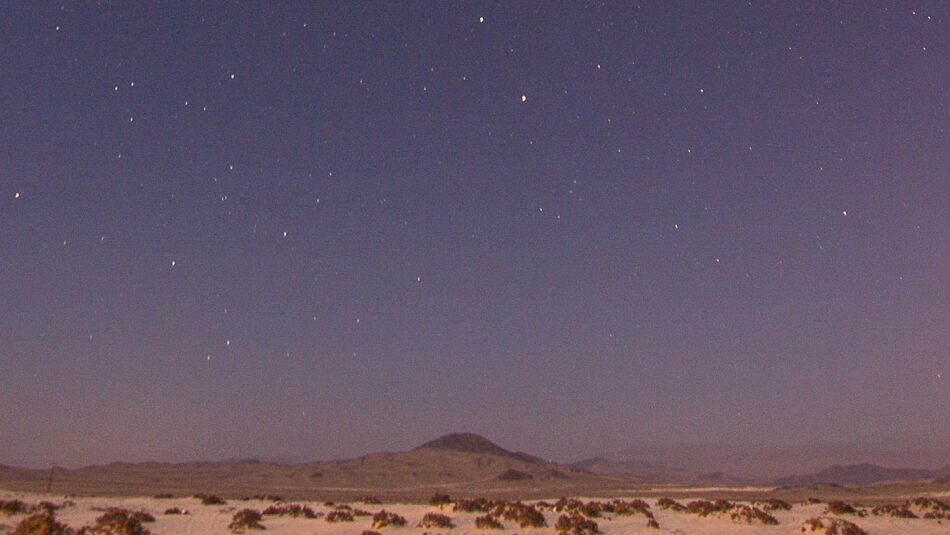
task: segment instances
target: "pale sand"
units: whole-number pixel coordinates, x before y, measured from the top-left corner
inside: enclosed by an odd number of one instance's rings
[[[19,499],[31,505],[45,500],[60,504],[67,500],[74,503],[57,511],[57,519],[74,528],[93,524],[103,509],[114,507],[151,513],[157,521],[144,525],[154,534],[227,534],[230,521],[236,511],[246,508],[262,511],[274,502],[257,500],[229,500],[227,505],[203,506],[195,497],[160,499],[148,497],[74,497],[4,491],[0,490],[0,500]],[[749,525],[737,524],[726,518],[702,518],[690,513],[665,511],[656,506],[656,499],[647,499],[660,525],[660,530],[647,528],[644,516],[618,517],[608,514],[596,520],[602,534],[672,534],[695,535],[734,534],[801,534],[802,523],[809,518],[821,515],[825,508],[824,504],[808,505],[794,505],[791,511],[777,511],[770,513],[780,521],[778,526]],[[407,527],[390,527],[379,529],[381,533],[405,534],[440,533],[462,535],[466,534],[517,533],[524,535],[555,534],[553,527],[560,514],[553,512],[544,512],[549,527],[542,529],[521,529],[511,522],[504,522],[505,530],[475,530],[474,521],[481,513],[454,513],[448,505],[444,510],[426,505],[398,503],[375,505],[352,503],[351,507],[373,512],[384,509],[406,517]],[[270,516],[264,516],[262,523],[267,530],[247,532],[276,535],[304,534],[321,535],[358,535],[372,527],[372,517],[357,517],[353,523],[329,523],[325,520]],[[950,534],[950,520],[900,519],[869,516],[862,518],[846,515],[837,518],[846,519],[867,530],[870,535],[913,534],[929,535]],[[457,526],[453,529],[423,529],[415,526],[428,511],[447,514]],[[4,516],[0,513],[0,533],[9,532],[25,515]],[[320,502],[289,502],[308,506],[318,513],[333,510]],[[172,506],[188,510],[189,515],[164,515],[164,511]],[[552,504],[556,499],[546,500]]]

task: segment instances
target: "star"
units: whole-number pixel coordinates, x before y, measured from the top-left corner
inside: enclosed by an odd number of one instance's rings
[[[14,194],[14,198],[17,199],[20,197],[20,194],[21,193],[17,192]]]
[[[526,95],[523,94],[521,97],[521,101],[524,102],[526,101]]]

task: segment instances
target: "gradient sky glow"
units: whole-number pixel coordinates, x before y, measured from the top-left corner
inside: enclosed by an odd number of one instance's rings
[[[409,448],[449,431],[474,431],[508,447],[564,461],[635,444],[718,442],[765,446],[869,440],[945,445],[950,438],[950,15],[947,2],[721,2],[589,3],[73,2],[12,1],[0,9],[0,463],[33,466],[254,457],[314,460]]]

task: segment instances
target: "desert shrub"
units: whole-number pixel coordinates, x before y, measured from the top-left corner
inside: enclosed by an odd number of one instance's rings
[[[202,504],[207,506],[214,505],[225,505],[226,501],[218,496],[210,494],[197,494],[193,496],[200,500]]]
[[[368,511],[356,508],[354,508],[351,512],[354,517],[357,517],[372,516],[372,513]]]
[[[536,503],[535,502],[535,507],[540,511],[553,511],[554,509],[554,504],[551,504],[545,501],[540,501]]]
[[[290,516],[295,518],[302,517],[310,519],[316,518],[315,512],[309,507],[296,504],[288,504],[284,505],[272,505],[267,507],[261,514],[267,516],[273,515],[278,516]]]
[[[472,499],[462,499],[456,500],[453,506],[453,512],[487,512],[497,505],[496,503],[483,497]]]
[[[821,504],[822,502],[821,500],[815,497],[809,497],[804,500],[801,503],[802,506]]]
[[[654,529],[659,529],[660,527],[658,521],[654,518],[650,518],[647,523],[646,527]]]
[[[490,515],[484,515],[486,516],[477,517],[475,520],[475,527],[478,529],[504,529],[503,524]]]
[[[757,500],[752,502],[752,506],[760,509],[766,512],[769,512],[779,510],[791,510],[791,505],[783,500],[775,499],[767,499],[763,500]]]
[[[150,535],[149,530],[142,526],[142,518],[147,518],[152,516],[150,515],[144,516],[140,514],[117,508],[113,508],[108,510],[102,515],[96,519],[96,523],[90,527],[84,527],[79,531],[84,535]]]
[[[326,516],[326,521],[331,523],[342,522],[353,522],[354,518],[351,512],[343,510],[335,510],[330,512]]]
[[[11,533],[11,535],[74,535],[76,531],[57,521],[52,513],[44,512],[40,512],[29,516],[19,522]]]
[[[366,495],[361,497],[356,500],[357,503],[362,503],[368,505],[377,505],[382,503],[377,497]]]
[[[449,517],[445,515],[436,513],[426,513],[418,525],[419,527],[428,528],[453,528],[454,525]]]
[[[843,515],[848,514],[857,515],[858,511],[851,505],[843,501],[837,500],[828,502],[825,514]]]
[[[901,505],[885,504],[874,507],[871,511],[871,514],[877,516],[884,516],[898,518],[918,518],[918,516],[911,511],[907,506]]]
[[[767,525],[777,525],[778,521],[775,517],[765,512],[758,508],[746,505],[735,504],[728,512],[730,519],[734,522],[740,522],[748,524],[753,524],[757,523]]]
[[[804,533],[813,533],[815,532],[826,535],[868,535],[867,531],[852,523],[843,519],[824,517],[813,517],[804,522],[800,530]]]
[[[616,499],[612,505],[612,512],[618,516],[632,516],[641,514],[649,518],[654,516],[649,505],[645,501],[637,499],[630,502],[626,502]]]
[[[159,493],[161,494],[156,494],[154,497],[157,499],[171,499],[175,497],[170,493]]]
[[[687,510],[687,507],[680,503],[670,498],[666,497],[661,497],[657,502],[657,506],[665,510],[670,510],[678,512],[685,511]]]
[[[390,526],[405,526],[407,522],[405,518],[395,513],[382,510],[373,515],[373,529],[379,529]]]
[[[527,505],[517,502],[505,503],[498,504],[491,514],[493,517],[500,517],[506,520],[518,523],[520,528],[524,528],[535,527],[539,528],[547,526],[544,515],[533,506]]]
[[[348,511],[352,511],[352,507],[346,504],[339,504],[335,506],[335,509],[339,510]]]
[[[558,512],[575,510],[583,506],[583,502],[575,498],[569,498],[561,497],[554,505],[554,510]]]
[[[452,503],[452,499],[449,495],[445,494],[434,494],[429,501],[430,506],[442,506],[447,504]]]
[[[363,530],[365,531],[361,532],[361,535],[382,535],[380,532],[372,530]]]
[[[165,515],[186,515],[190,513],[187,510],[181,509],[177,507],[173,507],[166,509],[164,512]]]
[[[29,509],[27,505],[23,501],[16,499],[11,500],[0,500],[0,511],[8,516],[16,514],[26,513]]]
[[[253,529],[262,530],[266,528],[260,523],[262,516],[260,512],[250,509],[244,509],[237,512],[233,517],[231,522],[228,527],[231,532],[236,533],[242,533],[248,530]]]
[[[919,515],[925,519],[950,519],[950,505],[942,501],[936,499],[924,497],[919,497],[913,499],[908,502],[908,506],[917,510]]]
[[[594,521],[583,516],[576,512],[569,515],[564,514],[559,517],[555,525],[555,529],[559,535],[596,535],[599,531],[598,524]]]

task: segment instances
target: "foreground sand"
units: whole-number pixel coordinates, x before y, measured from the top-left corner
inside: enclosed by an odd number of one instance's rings
[[[191,497],[161,498],[77,497],[5,491],[0,490],[0,500],[20,499],[30,505],[45,501],[66,505],[56,512],[57,520],[75,528],[93,524],[105,509],[118,507],[134,511],[144,511],[154,516],[155,522],[144,524],[153,534],[226,534],[234,513],[246,508],[262,511],[275,502],[256,499],[244,500],[230,500],[224,505],[202,505],[199,499]],[[646,500],[660,525],[659,529],[647,528],[645,516],[622,517],[607,513],[596,520],[602,534],[674,534],[693,535],[734,533],[739,534],[801,534],[803,522],[807,519],[822,515],[827,507],[823,504],[794,504],[790,511],[777,510],[770,513],[779,521],[778,525],[752,525],[737,523],[725,517],[702,517],[686,512],[671,512],[658,507],[654,497]],[[399,503],[370,504],[354,503],[350,507],[374,513],[382,509],[402,515],[408,522],[406,527],[388,527],[377,530],[383,533],[409,534],[436,533],[466,534],[515,533],[526,535],[554,534],[559,513],[551,511],[544,512],[549,528],[520,529],[514,522],[503,522],[504,530],[475,529],[475,518],[482,514],[453,512],[451,504],[442,508],[427,505]],[[372,528],[372,517],[358,515],[353,522],[329,523],[324,518],[310,519],[274,516],[263,516],[262,523],[267,530],[248,532],[267,534],[326,534],[357,535]],[[950,534],[950,520],[892,518],[888,517],[843,515],[838,517],[853,522],[872,535],[905,534],[913,533],[925,535]],[[417,528],[418,523],[428,511],[449,515],[456,526],[451,529]],[[7,516],[0,514],[0,533],[8,533],[26,514]],[[317,514],[331,512],[335,508],[323,502],[291,502],[308,506]],[[188,515],[167,515],[162,513],[173,506],[188,511]]]

